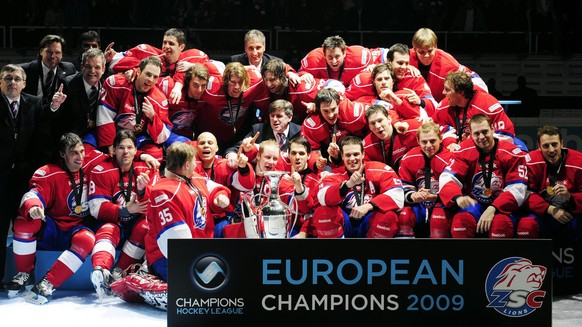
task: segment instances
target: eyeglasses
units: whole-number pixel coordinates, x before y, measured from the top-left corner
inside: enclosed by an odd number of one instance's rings
[[[10,82],[14,80],[17,83],[21,82],[22,80],[23,82],[23,79],[19,77],[6,76],[1,79],[5,80],[3,81]]]

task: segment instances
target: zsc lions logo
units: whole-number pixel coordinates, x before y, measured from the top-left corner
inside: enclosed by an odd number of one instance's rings
[[[489,271],[485,285],[485,292],[489,302],[487,307],[492,308],[504,315],[510,317],[522,317],[531,313],[542,306],[546,292],[541,289],[548,268],[538,265],[533,265],[529,259],[518,257],[511,257],[500,261]]]
[[[201,257],[194,261],[191,270],[191,274],[194,284],[201,289],[205,291],[214,291],[219,289],[227,283],[229,275],[229,269],[224,260],[216,256],[211,255],[207,255]]]

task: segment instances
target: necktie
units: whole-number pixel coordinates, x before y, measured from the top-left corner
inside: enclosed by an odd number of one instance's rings
[[[52,92],[52,84],[54,75],[54,71],[53,70],[49,70],[49,71],[47,74],[45,81],[44,88],[43,92],[45,97],[48,96],[50,96]]]
[[[278,133],[279,139],[279,147],[282,148],[285,146],[286,142],[286,137],[284,133]]]
[[[92,85],[91,90],[89,95],[89,99],[90,111],[92,111],[96,110],[96,108],[98,97],[98,92],[96,87]]]
[[[18,102],[16,101],[14,101],[10,104],[10,108],[14,118],[18,117],[17,116],[18,110]]]

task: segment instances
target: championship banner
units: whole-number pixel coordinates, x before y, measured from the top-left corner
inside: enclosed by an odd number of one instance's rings
[[[169,244],[169,277],[168,326],[350,326],[373,326],[403,324],[415,326],[422,324],[433,326],[468,324],[503,326],[550,326],[552,310],[552,240],[506,240],[356,239],[170,239]]]

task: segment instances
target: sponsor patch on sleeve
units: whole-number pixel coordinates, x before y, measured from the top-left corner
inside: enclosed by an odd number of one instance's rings
[[[154,199],[154,201],[157,205],[158,204],[160,203],[168,200],[168,196],[165,194],[163,194],[159,196]]]
[[[46,175],[46,171],[41,169],[37,169],[34,174],[35,175],[41,176],[45,176]]]

